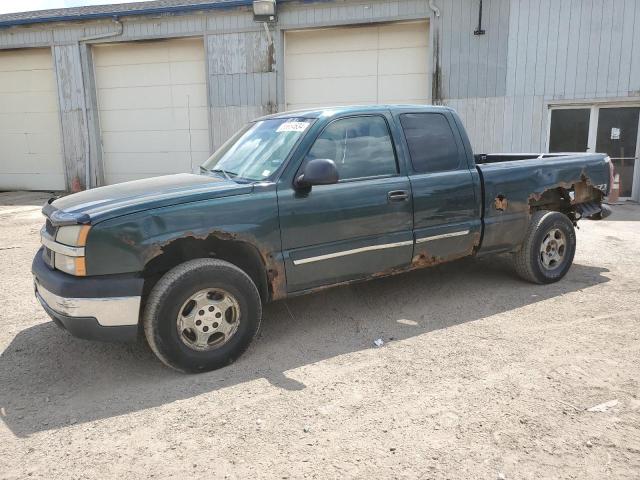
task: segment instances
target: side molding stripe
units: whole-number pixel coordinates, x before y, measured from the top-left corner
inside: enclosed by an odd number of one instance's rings
[[[305,258],[297,260],[293,260],[294,265],[299,265],[345,256],[370,251],[379,250],[403,246],[411,245],[414,243],[412,239],[408,241],[398,242],[379,245],[375,245],[348,250],[312,257]]]
[[[416,238],[416,243],[422,243],[435,240],[459,236],[467,235],[469,232],[469,230],[463,230],[465,231],[460,231],[454,232],[438,235],[420,238]]]

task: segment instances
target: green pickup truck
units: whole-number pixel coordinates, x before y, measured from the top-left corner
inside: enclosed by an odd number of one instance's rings
[[[336,285],[390,275],[474,255],[511,253],[518,274],[532,283],[547,283],[560,280],[571,266],[576,246],[574,227],[580,218],[600,219],[611,212],[601,201],[609,192],[613,170],[609,158],[601,154],[474,154],[459,116],[446,106],[377,106],[324,108],[275,114],[252,121],[230,139],[200,167],[200,174],[177,174],[112,185],[50,200],[42,209],[47,221],[41,232],[42,246],[32,262],[36,296],[55,323],[79,338],[125,341],[143,336],[164,364],[188,373],[217,369],[232,362],[247,348],[259,329],[264,303]]]

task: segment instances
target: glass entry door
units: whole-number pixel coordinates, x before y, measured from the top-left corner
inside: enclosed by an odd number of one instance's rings
[[[638,130],[640,115],[640,107],[621,107],[619,108],[599,108],[596,144],[595,152],[606,153],[610,156],[616,172],[620,175],[620,184],[619,197],[632,197],[634,173],[638,156]]]
[[[615,167],[616,173],[619,178],[619,197],[640,199],[640,106],[583,105],[579,106],[552,107],[550,114],[548,152],[578,152],[582,151],[604,153],[610,156]]]

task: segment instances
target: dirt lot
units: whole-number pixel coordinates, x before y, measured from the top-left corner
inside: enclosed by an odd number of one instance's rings
[[[594,478],[640,478],[640,206],[618,206],[609,221],[581,223],[575,264],[564,281],[548,286],[534,286],[516,278],[507,258],[489,258],[452,264],[268,305],[261,335],[239,362],[220,371],[190,377],[165,369],[144,345],[97,344],[72,338],[53,325],[33,297],[30,265],[42,220],[39,211],[46,194],[0,194],[0,478],[8,478],[356,478]],[[590,412],[585,409],[614,399],[619,403],[603,412]],[[377,337],[386,341],[380,349],[371,344]]]

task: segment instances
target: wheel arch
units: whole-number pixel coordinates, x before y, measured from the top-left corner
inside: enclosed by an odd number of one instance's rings
[[[191,236],[176,239],[162,246],[161,253],[148,261],[145,265],[142,274],[144,281],[143,297],[147,295],[160,278],[169,270],[187,261],[202,258],[213,258],[227,261],[244,271],[255,284],[264,304],[272,298],[267,275],[268,270],[263,257],[259,251],[254,245],[247,241],[213,235],[204,238],[198,238]]]
[[[581,180],[571,184],[565,185],[559,185],[545,190],[541,193],[531,195],[528,200],[530,214],[540,210],[556,211],[567,215],[571,221],[575,224],[585,211],[590,211],[584,206],[595,204],[600,205],[604,197],[604,193],[599,189],[592,185],[586,178],[582,178]]]

